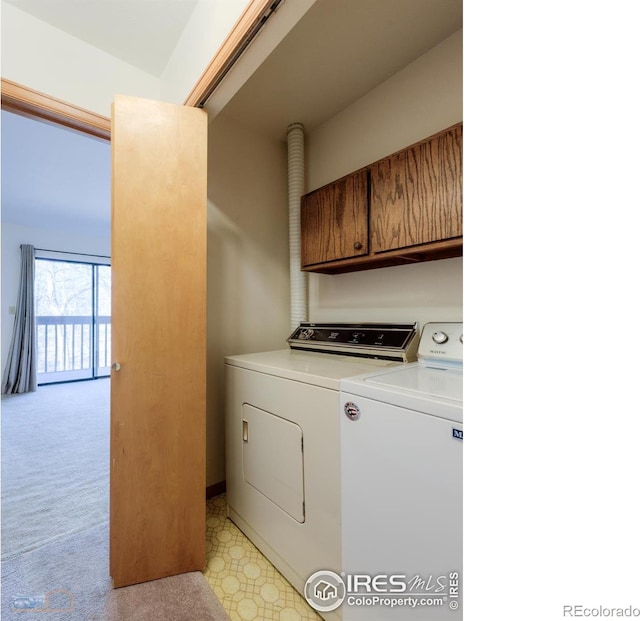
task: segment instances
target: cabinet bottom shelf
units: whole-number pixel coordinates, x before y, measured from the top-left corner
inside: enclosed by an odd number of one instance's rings
[[[303,266],[301,271],[328,274],[338,274],[391,266],[460,257],[463,249],[463,237],[458,237],[443,241],[385,252],[314,265]]]

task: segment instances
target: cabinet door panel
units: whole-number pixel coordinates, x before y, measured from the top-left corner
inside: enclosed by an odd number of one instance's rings
[[[301,210],[302,266],[368,254],[368,175],[365,169],[302,197]]]
[[[376,253],[462,236],[462,126],[457,126],[424,142],[378,162],[371,167],[371,250]]]

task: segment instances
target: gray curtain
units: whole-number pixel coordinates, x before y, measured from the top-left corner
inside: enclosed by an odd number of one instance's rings
[[[21,275],[17,306],[10,349],[2,382],[2,394],[6,394],[32,392],[37,390],[37,363],[34,294],[35,246],[24,244],[20,246],[21,252]]]

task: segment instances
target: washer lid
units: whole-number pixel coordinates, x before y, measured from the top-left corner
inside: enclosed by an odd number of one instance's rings
[[[461,368],[447,368],[425,367],[420,362],[403,366],[343,379],[340,384],[342,392],[367,398],[394,406],[430,414],[462,423],[463,401],[463,373]]]
[[[461,370],[448,368],[438,368],[419,365],[387,373],[373,375],[368,377],[364,380],[365,384],[376,385],[397,391],[404,391],[415,392],[417,396],[425,398],[430,397],[453,400],[462,402],[463,396],[463,376]]]

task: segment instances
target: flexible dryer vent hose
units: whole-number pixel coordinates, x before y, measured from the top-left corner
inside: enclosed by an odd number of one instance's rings
[[[295,329],[301,321],[307,321],[307,282],[306,273],[301,271],[300,206],[300,199],[304,191],[304,126],[300,123],[294,123],[288,126],[287,135],[288,159],[288,190],[289,224],[290,266],[290,312],[291,330]]]

